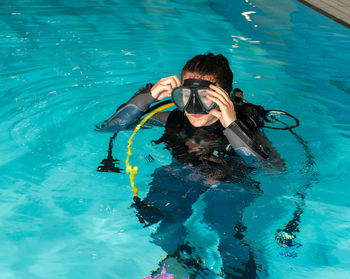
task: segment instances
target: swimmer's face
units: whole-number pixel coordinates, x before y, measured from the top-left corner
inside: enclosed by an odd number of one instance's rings
[[[190,114],[185,111],[185,114],[191,124],[195,127],[199,127],[208,126],[218,121],[218,118],[210,114]],[[215,84],[217,84],[216,80],[215,79],[212,75],[204,75],[204,76],[196,74],[197,73],[186,72],[182,77],[182,84],[185,79],[200,79],[209,81]]]

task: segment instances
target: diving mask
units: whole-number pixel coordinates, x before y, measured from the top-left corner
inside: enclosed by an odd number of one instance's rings
[[[177,107],[182,111],[186,111],[187,113],[194,114],[207,114],[216,107],[216,103],[215,103],[207,98],[208,95],[209,85],[214,84],[209,81],[200,79],[185,79],[183,86],[175,88],[172,92],[172,100]]]

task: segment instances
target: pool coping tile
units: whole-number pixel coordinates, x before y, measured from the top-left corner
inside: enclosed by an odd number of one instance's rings
[[[348,28],[350,28],[350,1],[348,0],[297,0],[300,2],[309,7],[326,16]]]

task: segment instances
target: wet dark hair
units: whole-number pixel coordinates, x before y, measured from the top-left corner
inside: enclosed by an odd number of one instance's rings
[[[194,57],[187,62],[183,68],[181,74],[182,78],[186,72],[195,73],[201,75],[210,75],[214,77],[217,82],[223,89],[229,93],[232,91],[233,74],[228,61],[223,55],[219,54],[220,55],[215,55],[210,53],[203,55],[198,55]]]

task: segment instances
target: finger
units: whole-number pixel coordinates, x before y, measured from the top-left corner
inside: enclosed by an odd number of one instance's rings
[[[152,97],[157,99],[160,100],[166,97],[164,96],[165,97],[160,96],[163,92],[163,91],[167,92],[171,92],[168,94],[171,94],[173,88],[177,87],[177,83],[175,79],[173,77],[175,76],[170,76],[172,77],[168,77],[160,79],[151,89],[151,93]]]
[[[163,84],[165,85],[160,85],[159,87],[159,91],[160,93],[169,92],[171,93],[172,91],[172,86],[169,84]]]
[[[164,93],[164,92],[168,92],[170,93],[172,92],[172,88],[171,85],[165,85],[159,84],[153,91],[153,93],[151,89],[151,93],[153,97],[159,99],[160,95]]]
[[[168,82],[171,86],[172,88],[176,88],[177,86],[176,80],[175,80],[173,76],[169,78]]]
[[[220,94],[214,91],[210,90],[208,90],[207,93],[208,93],[207,97],[212,97],[219,100],[223,103],[227,103],[227,100]]]
[[[164,84],[170,84],[172,88],[175,88],[181,85],[181,84],[177,76],[176,75],[174,76],[168,77],[163,80],[162,83],[162,84],[166,85]]]
[[[165,99],[163,98],[170,97],[171,96],[171,92],[173,91],[164,91],[160,93],[159,96],[160,99]]]
[[[223,126],[225,128],[226,128],[233,122],[237,119],[235,113],[231,114],[227,111],[223,111],[219,112],[218,110],[214,109],[208,113],[218,118]]]
[[[181,82],[177,76],[175,74],[173,77],[176,83],[176,87],[177,87],[181,86]]]
[[[228,110],[233,110],[234,112],[234,106],[232,100],[225,94],[220,94],[216,92],[210,90],[208,93],[210,94],[206,96],[211,100],[215,101],[214,100],[209,98],[209,96],[211,96],[222,102],[223,105],[227,107],[225,108]],[[224,107],[221,107],[221,111],[223,108]],[[216,102],[218,105],[220,104]]]
[[[218,91],[208,90],[208,93],[213,96],[221,100],[222,100],[222,102],[228,103],[232,103],[232,101],[225,91]]]
[[[221,95],[228,101],[230,101],[230,98],[228,93],[223,89],[222,88],[211,84],[209,87],[215,92]]]
[[[229,95],[223,88],[214,84],[210,84],[209,87],[214,90],[217,91],[221,92],[222,93],[226,93],[224,94]]]
[[[221,95],[217,94],[213,95],[207,95],[207,98],[212,101],[218,105],[221,111],[223,110],[221,109],[228,106],[228,103],[224,100],[226,99],[223,99]]]
[[[219,119],[223,118],[222,117],[222,113],[215,109],[213,109],[208,113],[218,118]]]

